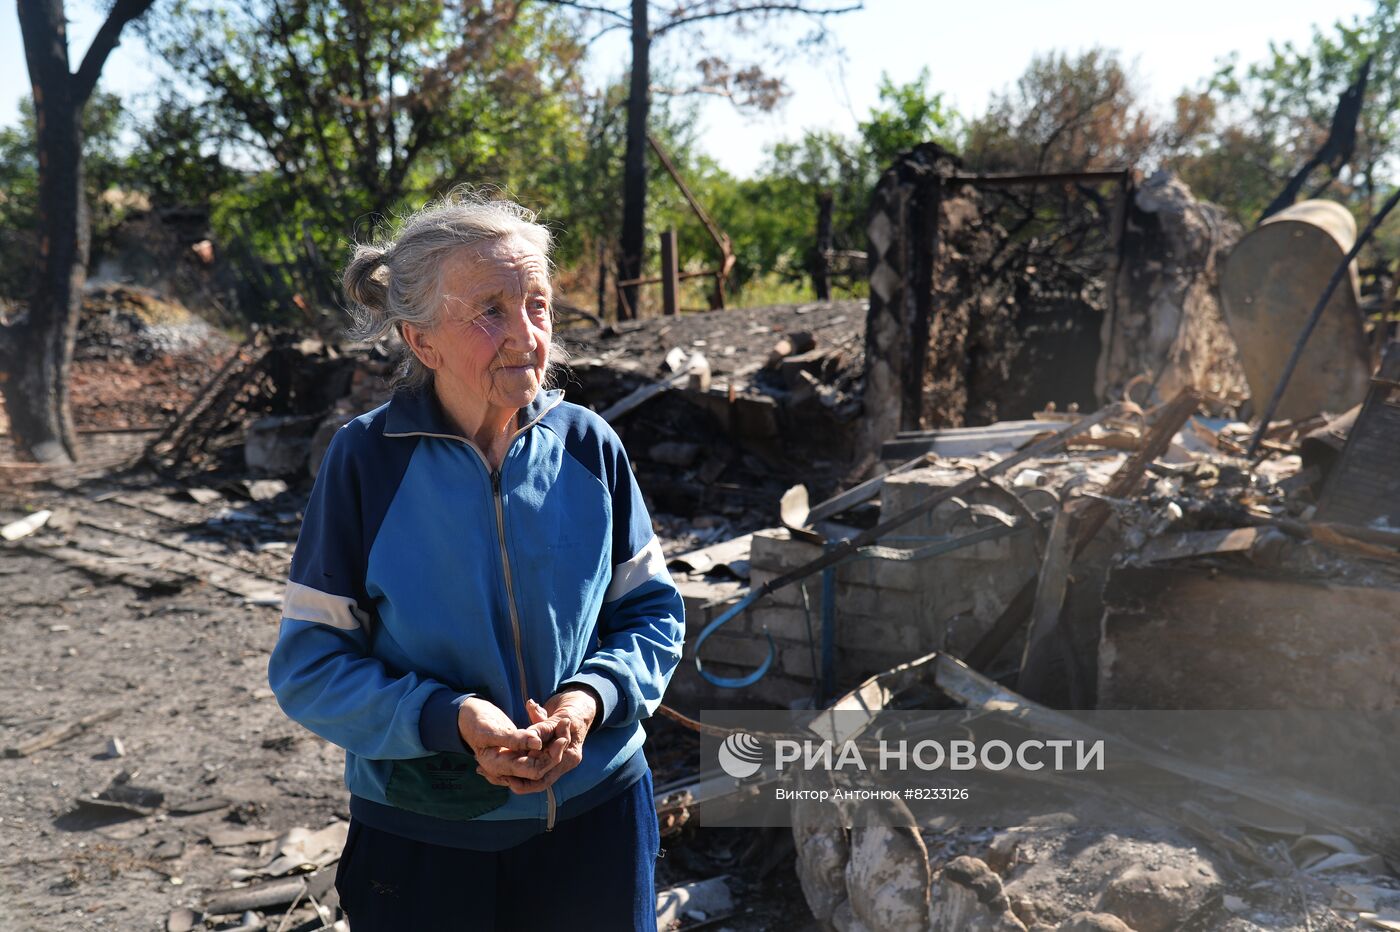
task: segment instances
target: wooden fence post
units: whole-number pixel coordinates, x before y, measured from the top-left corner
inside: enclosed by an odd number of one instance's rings
[[[832,216],[833,206],[833,194],[829,191],[822,191],[817,194],[818,217],[817,221],[815,254],[813,258],[813,285],[817,300],[824,301],[830,300],[830,261],[833,244]]]
[[[679,271],[676,232],[673,227],[660,235],[661,269],[664,314],[668,316],[676,315],[678,308]]]

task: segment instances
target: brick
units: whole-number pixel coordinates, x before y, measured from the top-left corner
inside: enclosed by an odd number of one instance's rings
[[[836,609],[838,617],[845,617],[853,615],[872,616],[878,615],[880,611],[878,590],[872,587],[851,585],[839,588],[836,594]]]
[[[875,563],[880,561],[862,557],[847,560],[837,565],[836,572],[836,579],[838,587],[849,584],[864,585],[875,585]]]
[[[925,601],[921,594],[885,589],[877,589],[878,597],[878,608],[881,615],[892,622],[902,624],[920,624],[927,615]]]

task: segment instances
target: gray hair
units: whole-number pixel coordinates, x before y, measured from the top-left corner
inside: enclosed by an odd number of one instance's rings
[[[537,248],[548,262],[553,237],[534,212],[510,200],[489,197],[462,186],[399,220],[396,234],[373,244],[356,244],[352,257],[344,272],[342,282],[354,323],[350,333],[357,338],[374,342],[394,334],[400,338],[400,357],[392,387],[420,388],[432,382],[432,370],[421,363],[402,339],[402,325],[409,324],[421,329],[430,329],[438,322],[441,309],[442,275],[448,259],[461,248],[487,240],[518,236]],[[550,345],[546,375],[547,381],[555,363],[567,361],[567,355],[557,338]]]

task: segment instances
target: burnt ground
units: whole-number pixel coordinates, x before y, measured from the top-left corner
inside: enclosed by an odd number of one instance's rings
[[[209,835],[247,829],[272,837],[298,826],[314,830],[348,817],[342,752],[284,717],[265,683],[266,660],[276,635],[279,612],[219,589],[270,585],[284,575],[301,499],[297,489],[254,503],[225,486],[222,498],[203,506],[144,472],[117,481],[93,480],[64,491],[39,484],[12,489],[0,499],[0,525],[37,506],[56,510],[52,524],[20,542],[0,545],[0,589],[7,605],[0,665],[0,747],[10,747],[57,726],[110,708],[117,716],[57,745],[18,759],[0,759],[0,930],[157,930],[179,906],[201,909],[213,895],[234,889],[233,871],[263,868],[276,854],[271,843],[258,842],[215,849]],[[740,913],[724,924],[737,931],[806,930],[810,922],[794,875],[789,833],[691,828],[663,843],[667,854],[658,867],[658,887],[725,874],[732,876]],[[125,771],[131,785],[163,792],[163,802],[148,815],[90,814],[75,802],[103,789]],[[650,746],[659,784],[696,766],[698,743],[661,725]],[[165,576],[112,581],[150,554],[143,537],[158,539],[207,558],[168,552],[173,562]],[[53,557],[55,544],[98,555],[101,567],[83,572]],[[303,905],[287,929],[314,918]],[[124,756],[108,756],[110,738],[121,740]],[[267,911],[274,930],[283,912]]]

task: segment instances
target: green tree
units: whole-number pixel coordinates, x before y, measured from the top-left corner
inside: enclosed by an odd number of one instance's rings
[[[1113,51],[1096,48],[1075,56],[1059,53],[1036,56],[1011,91],[993,96],[986,113],[969,123],[963,154],[970,169],[986,172],[1034,172],[1108,169],[1139,166],[1156,153],[1156,136],[1151,119],[1139,101],[1139,94],[1129,73]]]
[[[964,120],[930,85],[930,74],[925,68],[911,81],[898,85],[886,74],[881,75],[877,103],[859,123],[854,137],[822,130],[806,132],[800,140],[775,145],[760,180],[775,204],[780,223],[763,241],[772,266],[791,282],[809,275],[816,244],[816,200],[821,193],[832,195],[834,250],[860,251],[866,248],[866,226],[870,195],[881,174],[901,153],[921,143],[936,142],[953,150],[960,147]],[[864,286],[858,275],[855,291]]]
[[[731,238],[736,261],[732,282],[740,300],[751,303],[755,294],[796,296],[811,274],[818,194],[831,193],[833,200],[834,247],[839,250],[864,250],[868,197],[879,175],[898,153],[926,140],[956,146],[960,124],[959,117],[930,86],[928,71],[900,85],[882,75],[878,102],[858,124],[856,134],[846,135],[828,130],[809,130],[796,140],[775,143],[756,178],[736,180],[711,160],[693,155],[688,145],[678,146],[692,188]],[[655,193],[657,230],[673,224],[680,235],[682,259],[697,268],[713,266],[714,256],[706,235],[667,180]]]
[[[950,149],[958,147],[960,132],[958,116],[945,102],[942,94],[931,90],[929,69],[925,66],[915,80],[901,85],[895,85],[887,74],[882,74],[879,89],[880,105],[873,109],[868,118],[859,123],[858,132],[870,159],[878,166],[886,166],[901,152],[923,142],[936,142]]]
[[[243,176],[228,164],[223,152],[227,141],[221,134],[218,123],[208,105],[187,102],[167,87],[148,118],[132,126],[136,141],[119,169],[122,185],[142,191],[149,197],[153,206],[165,207],[206,205],[220,193],[234,187]]]
[[[461,182],[531,180],[541,147],[555,145],[554,128],[563,125],[561,94],[577,83],[575,71],[583,51],[564,22],[547,8],[517,0],[469,0],[377,5],[358,0],[257,0],[250,4],[211,0],[182,0],[151,32],[151,42],[177,72],[190,76],[217,131],[228,139],[232,159],[255,167],[243,184],[215,198],[215,228],[244,240],[257,255],[278,263],[312,267],[313,294],[329,304],[350,238],[370,236],[379,218],[414,206]]]
[[[1182,96],[1211,99],[1203,119],[1181,121],[1169,160],[1193,184],[1212,191],[1245,222],[1252,224],[1287,179],[1326,139],[1340,93],[1352,82],[1368,57],[1372,62],[1352,159],[1323,190],[1352,207],[1364,221],[1375,208],[1400,169],[1400,9],[1400,0],[1378,0],[1370,13],[1315,30],[1307,43],[1273,43],[1265,59],[1242,66],[1237,59],[1227,60],[1202,91]],[[1234,163],[1244,182],[1235,189],[1213,183]],[[1325,172],[1314,181],[1327,182]]]
[[[652,47],[669,34],[684,32],[694,35],[695,29],[722,22],[732,34],[760,35],[770,58],[778,50],[773,31],[761,28],[783,18],[802,17],[818,24],[825,17],[862,9],[860,2],[832,7],[829,0],[786,0],[777,4],[763,0],[680,0],[667,6],[644,0],[542,0],[553,5],[580,11],[586,24],[602,24],[594,38],[615,30],[626,30],[631,37],[622,178],[622,224],[617,257],[617,280],[630,281],[640,277],[646,253],[649,158],[647,136],[655,133],[650,113],[656,88],[653,78]],[[700,93],[725,97],[741,108],[769,110],[786,94],[783,82],[759,63],[739,64],[724,57],[705,55],[695,64],[702,78],[692,86],[671,88],[667,93]],[[618,314],[637,313],[638,286],[620,288]],[[813,46],[827,41],[829,34],[822,25],[802,41]]]
[[[12,256],[37,254],[38,190],[39,171],[35,114],[32,100],[22,99],[19,104],[20,118],[16,125],[0,129],[0,252]],[[125,116],[120,97],[96,90],[82,114],[84,173],[84,197],[90,209],[94,249],[99,250],[121,214],[110,200],[102,199],[103,192],[127,181],[118,147]],[[13,261],[0,267],[0,301],[27,302],[35,266]]]

